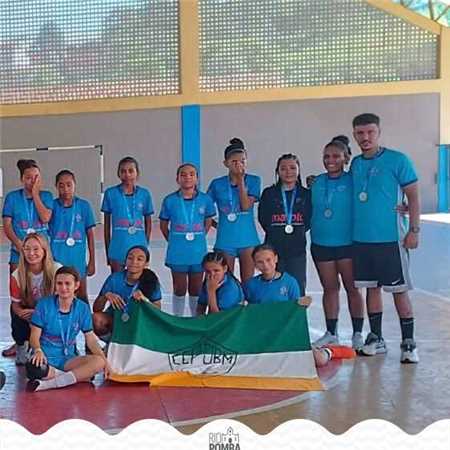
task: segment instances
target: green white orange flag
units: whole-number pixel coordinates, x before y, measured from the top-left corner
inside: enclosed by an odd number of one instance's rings
[[[115,311],[113,336],[108,351],[108,359],[115,375],[111,377],[114,381],[129,382],[149,381],[153,386],[195,386],[233,388],[301,390],[323,390],[317,373],[311,348],[307,322],[306,309],[293,302],[243,306],[219,313],[193,318],[178,317],[167,314],[148,304],[133,302],[130,306],[130,320],[122,322],[120,312]]]

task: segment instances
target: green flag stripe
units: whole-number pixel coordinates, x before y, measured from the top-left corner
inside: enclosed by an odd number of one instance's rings
[[[150,350],[168,353],[173,353],[193,348],[193,352],[208,353],[210,348],[220,347],[224,350],[238,354],[248,354],[311,350],[305,309],[294,302],[284,302],[260,305],[251,305],[239,307],[219,313],[195,318],[182,318],[163,313],[151,305],[132,302],[130,310],[130,321],[123,323],[120,318],[121,312],[114,311],[114,329],[112,341],[119,344],[134,344]]]

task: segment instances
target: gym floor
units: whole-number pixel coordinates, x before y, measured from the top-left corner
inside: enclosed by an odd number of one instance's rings
[[[175,388],[149,388],[147,384],[126,385],[105,381],[99,374],[93,384],[83,383],[62,390],[28,394],[25,390],[24,368],[15,366],[13,358],[0,357],[0,369],[5,371],[7,376],[6,385],[0,393],[0,418],[13,420],[34,433],[41,433],[60,421],[73,418],[85,419],[112,433],[118,432],[134,421],[149,418],[159,419],[172,424],[185,433],[192,433],[204,423],[217,418],[235,418],[259,433],[267,433],[287,420],[301,418],[315,421],[334,433],[342,433],[361,420],[377,418],[390,421],[409,433],[418,433],[433,422],[450,417],[450,402],[447,395],[450,366],[450,355],[444,350],[450,346],[450,296],[447,290],[448,247],[441,236],[437,243],[435,231],[430,231],[431,224],[426,230],[421,247],[413,257],[413,274],[420,279],[420,288],[411,293],[416,319],[416,336],[420,357],[419,365],[400,365],[400,328],[391,296],[385,294],[385,308],[383,330],[389,353],[372,357],[359,357],[355,360],[330,364],[319,373],[327,391],[310,393],[296,392]],[[9,319],[8,266],[9,246],[0,232],[0,349],[11,344]],[[152,237],[152,268],[159,275],[163,289],[163,309],[170,312],[171,273],[164,266],[165,243],[156,227]],[[309,261],[307,290],[314,300],[309,310],[310,333],[313,340],[324,332],[320,285],[313,264]],[[90,298],[94,299],[108,273],[101,244],[101,229],[97,226],[97,273],[88,283]],[[348,315],[345,297],[341,296],[341,318],[339,326],[341,341],[350,343],[351,325]],[[438,232],[450,237],[450,225],[440,223]],[[439,262],[444,271],[431,267]],[[434,258],[429,252],[440,251]],[[367,320],[363,331],[369,330]]]

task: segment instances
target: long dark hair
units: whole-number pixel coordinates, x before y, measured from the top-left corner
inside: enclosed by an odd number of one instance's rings
[[[150,299],[159,284],[159,280],[155,272],[147,268],[145,268],[139,279],[138,285],[138,289],[142,291],[143,295],[147,298]]]
[[[282,182],[280,178],[278,173],[279,167],[282,161],[285,160],[294,160],[297,165],[299,172],[297,179],[297,184],[298,186],[302,186],[301,173],[300,163],[299,159],[296,155],[291,153],[287,153],[282,155],[278,158],[275,171],[276,183],[274,183],[278,186],[281,186]]]

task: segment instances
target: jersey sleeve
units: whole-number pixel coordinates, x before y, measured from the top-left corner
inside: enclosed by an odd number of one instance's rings
[[[85,303],[80,300],[82,308],[81,310],[80,317],[80,328],[83,333],[87,333],[93,331],[92,315],[91,314],[89,306]]]
[[[145,197],[143,211],[143,215],[145,216],[149,216],[153,214],[154,212],[154,210],[152,196],[149,190],[145,189]]]
[[[158,282],[155,287],[150,299],[153,302],[160,301],[162,298],[161,287],[159,282]]]
[[[216,213],[215,207],[213,201],[209,195],[206,195],[205,197],[206,201],[205,208],[205,217],[208,218],[213,217],[217,214]]]
[[[2,213],[2,217],[11,217],[11,219],[14,215],[14,196],[12,192],[11,192],[6,195],[6,196],[4,201]]]
[[[260,177],[256,176],[251,176],[253,177],[249,177],[248,186],[248,195],[253,197],[258,201],[259,201],[261,193],[261,181]]]
[[[216,184],[214,179],[210,184],[207,191],[207,195],[212,199],[213,203],[216,203],[217,201],[216,188]]]
[[[100,291],[99,296],[103,296],[104,295],[108,292],[112,292],[113,290],[114,285],[113,280],[113,274],[111,275],[109,275],[107,279],[105,281]]]
[[[22,301],[20,287],[17,279],[15,275],[18,272],[14,272],[10,277],[10,281],[9,285],[10,289],[10,296],[11,302],[19,303]]]
[[[289,299],[294,301],[298,300],[301,296],[300,291],[300,287],[298,281],[292,277],[289,289]]]
[[[159,219],[164,220],[170,220],[171,215],[169,205],[169,198],[167,197],[165,197],[162,203]]]
[[[399,183],[401,187],[405,187],[409,185],[418,181],[418,177],[414,165],[409,157],[405,154],[401,154],[397,167],[396,175],[398,179]]]
[[[46,301],[42,301],[38,302],[32,315],[31,322],[31,324],[37,327],[42,329],[45,327],[46,321],[46,312],[45,307]]]
[[[111,214],[112,212],[111,192],[111,188],[108,188],[105,192],[105,193],[101,207],[101,211],[108,214]]]
[[[249,303],[253,303],[253,298],[251,286],[251,279],[247,281],[242,285],[242,288],[244,297],[248,302]]]
[[[83,203],[85,227],[86,230],[96,226],[96,222],[94,216],[92,208],[89,202],[85,201]]]
[[[272,202],[270,198],[270,188],[266,188],[263,192],[258,207],[258,220],[264,230],[266,233],[270,226],[271,222],[270,206]],[[245,288],[244,291],[245,293]]]
[[[53,197],[51,193],[48,191],[43,191],[41,194],[41,198],[42,202],[47,209],[52,210],[53,210],[53,205],[54,205],[53,201]]]

